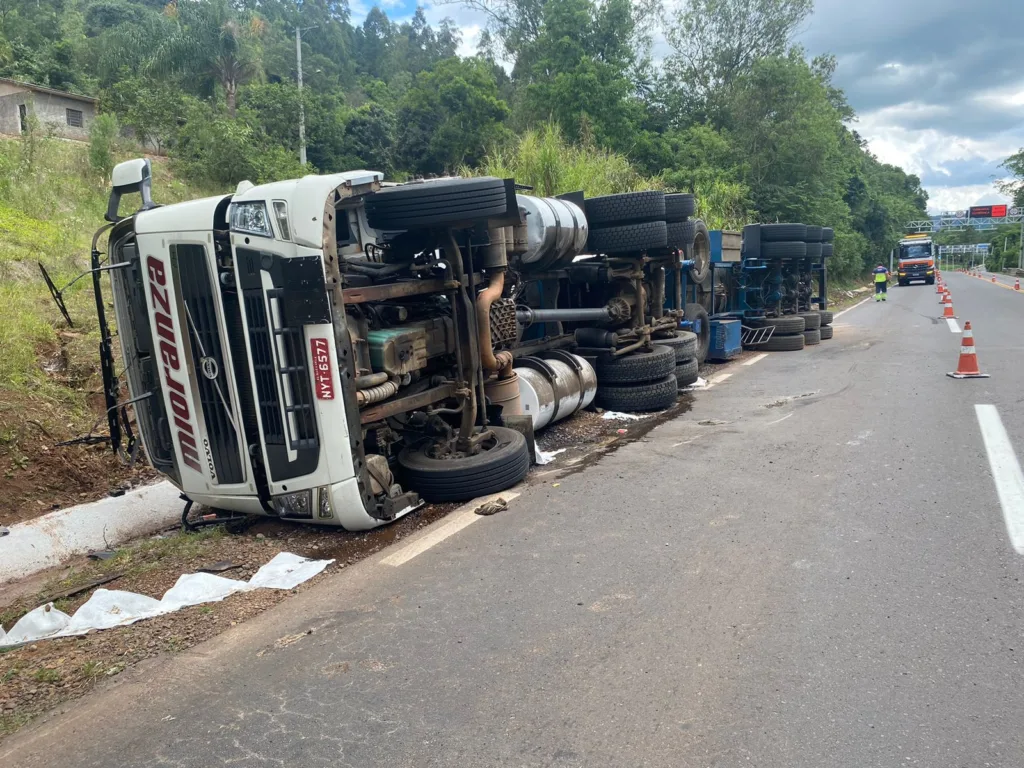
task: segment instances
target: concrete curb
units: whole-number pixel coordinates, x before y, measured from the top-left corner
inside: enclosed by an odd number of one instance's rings
[[[130,491],[119,497],[112,497],[50,513],[39,518],[10,526],[8,535],[0,539],[0,583],[28,576],[46,568],[58,565],[71,556],[118,545],[132,538],[156,532],[178,521],[184,503],[179,499],[180,490],[165,481]]]

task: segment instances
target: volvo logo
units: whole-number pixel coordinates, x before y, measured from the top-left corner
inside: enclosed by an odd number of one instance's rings
[[[217,362],[214,358],[207,356],[200,358],[200,368],[203,376],[209,380],[215,380],[219,374],[219,367]]]

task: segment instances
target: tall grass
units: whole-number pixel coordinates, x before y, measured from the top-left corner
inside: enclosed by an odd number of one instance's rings
[[[588,196],[592,196],[645,189],[663,189],[665,183],[659,178],[650,178],[638,173],[625,156],[587,144],[577,145],[567,142],[558,126],[550,123],[542,127],[526,131],[514,145],[492,148],[479,168],[462,168],[461,175],[486,175],[515,179],[517,183],[532,186],[535,194],[549,196],[582,190]]]
[[[85,278],[68,290],[65,299],[76,327],[69,330],[42,279],[37,262],[45,266],[59,287],[88,267],[91,236],[103,222],[109,188],[107,179],[90,164],[88,145],[52,137],[34,128],[21,138],[0,138],[0,351],[0,443],[18,419],[39,418],[63,425],[89,417],[86,398],[95,385],[97,331],[90,279]],[[154,196],[162,203],[197,197],[200,193],[170,176],[165,162],[154,161]],[[115,146],[112,160],[119,161],[133,155],[132,149]],[[41,412],[31,415],[22,412],[27,403],[38,405]]]

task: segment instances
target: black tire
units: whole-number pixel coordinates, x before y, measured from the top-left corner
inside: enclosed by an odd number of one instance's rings
[[[676,364],[676,353],[674,349],[657,343],[650,351],[642,350],[619,357],[604,356],[598,359],[596,369],[599,384],[633,384],[658,380],[672,373]]]
[[[805,337],[803,332],[794,334],[775,334],[766,342],[753,348],[757,350],[770,352],[777,351],[793,351],[802,350],[805,345]]]
[[[599,384],[595,399],[596,404],[608,410],[628,412],[665,410],[676,402],[678,391],[678,385],[674,375],[670,374],[656,381],[644,384],[604,386]]]
[[[702,220],[694,220],[694,234],[690,256],[695,263],[689,270],[689,279],[696,283],[702,283],[708,278],[711,268],[710,240],[707,227]]]
[[[826,326],[831,324],[834,318],[834,315],[832,311],[822,310],[819,313],[821,317],[821,325]]]
[[[821,324],[821,314],[815,310],[810,312],[799,313],[797,316],[804,318],[804,330],[814,330],[820,328]]]
[[[688,331],[678,331],[676,337],[669,339],[656,339],[655,343],[660,346],[667,346],[672,348],[675,353],[676,364],[678,364],[695,357],[698,345],[698,339],[696,334]]]
[[[903,287],[905,287],[909,285],[909,281],[905,280],[898,280],[898,286]]]
[[[691,359],[678,364],[675,369],[675,375],[677,382],[678,389],[682,390],[696,382],[698,378],[699,365],[696,359]]]
[[[695,221],[690,221],[681,222],[671,222],[666,224],[667,238],[667,245],[669,248],[682,249],[688,248],[693,242]]]
[[[830,257],[834,255],[834,246],[830,241],[829,243],[822,243],[821,249],[821,253],[822,257]]]
[[[820,344],[821,340],[821,336],[820,329],[812,329],[810,330],[805,330],[803,334],[806,346],[808,346]]]
[[[744,321],[748,326],[753,328],[772,327],[776,328],[774,334],[797,334],[801,333],[806,329],[804,318],[798,315],[789,315],[775,318],[752,318]]]
[[[369,226],[383,230],[407,230],[469,222],[504,215],[507,209],[507,199],[504,182],[494,176],[469,179],[447,179],[433,180],[382,189],[366,198],[365,207]]]
[[[834,229],[830,227],[823,227],[822,232],[821,241],[824,243],[832,243],[834,239]]]
[[[762,243],[777,242],[805,241],[807,236],[807,230],[806,225],[798,223],[784,223],[780,224],[765,224],[761,225],[760,230],[761,239]]]
[[[821,258],[822,254],[822,243],[818,242],[808,242],[806,245],[806,256],[810,258]]]
[[[806,225],[806,231],[805,242],[810,243],[820,243],[822,236],[822,227],[815,225]]]
[[[600,196],[585,200],[585,210],[587,221],[591,228],[601,228],[619,224],[649,222],[660,220],[664,221],[666,216],[665,196],[663,192],[654,190]]]
[[[644,223],[589,230],[588,249],[593,253],[607,254],[626,253],[635,253],[665,247],[667,243],[667,225],[663,220]]]
[[[802,258],[807,256],[807,244],[802,241],[771,241],[771,242],[761,242],[761,258],[767,259],[778,258]]]
[[[433,458],[428,454],[429,444],[414,448],[406,448],[399,454],[398,461],[403,471],[403,483],[427,500],[436,502],[463,501],[505,490],[523,479],[529,470],[530,460],[526,439],[519,431],[501,427],[491,427],[496,439],[492,447],[473,456],[445,459]]]
[[[699,330],[693,331],[696,333],[698,340],[695,357],[699,363],[703,363],[707,359],[710,343],[710,321],[707,309],[699,304],[692,303],[684,305],[684,319],[695,323],[699,326]]]
[[[926,279],[926,285],[934,285],[935,281],[934,278],[930,278]]]
[[[831,325],[824,325],[819,329],[820,333],[820,339],[824,340],[833,339],[834,330]]]
[[[684,193],[665,194],[665,220],[670,223],[682,222],[696,214],[696,200],[694,194]]]

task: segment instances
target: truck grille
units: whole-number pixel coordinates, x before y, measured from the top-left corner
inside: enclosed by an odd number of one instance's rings
[[[172,244],[170,248],[172,260],[177,269],[179,294],[184,308],[181,325],[186,328],[191,347],[193,368],[210,449],[219,484],[241,483],[245,479],[241,459],[238,430],[234,424],[230,389],[227,384],[231,372],[225,362],[224,353],[216,310],[216,301],[205,249],[202,245]]]
[[[246,290],[245,295],[246,315],[249,323],[250,347],[257,386],[258,406],[264,430],[265,441],[269,444],[286,445],[293,450],[316,449],[319,445],[313,408],[313,398],[302,326],[289,327],[269,322],[262,290]],[[272,302],[279,300],[283,291],[271,289],[265,296]],[[280,364],[272,351],[279,341]],[[282,410],[288,421],[282,420]]]

